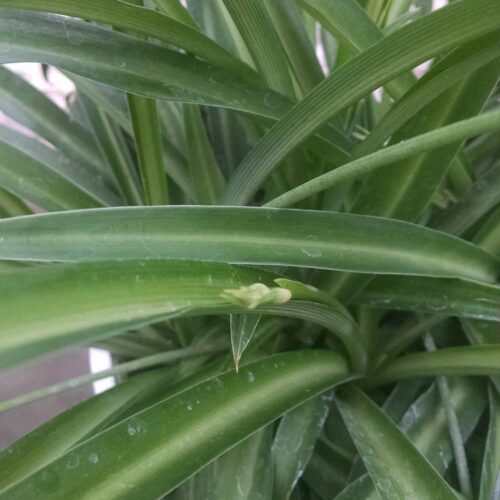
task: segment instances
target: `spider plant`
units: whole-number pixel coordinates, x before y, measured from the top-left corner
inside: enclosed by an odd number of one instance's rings
[[[496,283],[500,269],[500,91],[500,0],[458,0],[436,11],[429,0],[85,0],[0,0],[0,63],[33,62],[62,71],[76,88],[63,110],[6,66],[0,67],[0,110],[24,128],[22,132],[0,127],[0,368],[7,368],[70,346],[99,346],[114,354],[112,370],[78,378],[0,403],[2,411],[114,374],[118,385],[66,411],[13,444],[0,455],[1,499],[330,499],[498,499],[500,492],[500,287]]]

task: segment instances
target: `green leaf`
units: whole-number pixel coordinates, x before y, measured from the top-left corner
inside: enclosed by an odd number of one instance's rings
[[[289,207],[311,196],[340,184],[362,178],[365,174],[370,174],[379,168],[389,166],[394,170],[394,163],[422,153],[432,151],[454,143],[462,141],[470,137],[491,131],[500,129],[500,112],[494,111],[438,128],[368,154],[311,180],[285,193],[265,204],[270,207]],[[498,198],[498,191],[493,187],[489,189],[489,202],[479,207],[474,206],[475,214],[467,217],[477,217],[477,212],[484,213]],[[407,166],[403,164],[398,164],[397,169],[401,175],[407,172]],[[477,205],[479,186],[472,192]],[[490,176],[497,180],[498,174],[495,170]],[[466,204],[464,211],[471,210],[470,204]],[[441,229],[446,229],[446,226],[437,226]],[[404,195],[399,201],[407,199]],[[394,214],[383,214],[388,217]],[[386,175],[387,170],[381,173]]]
[[[198,204],[205,205],[217,204],[225,188],[225,181],[216,159],[206,131],[202,117],[201,110],[194,106],[186,105],[184,108],[184,117],[187,141],[187,148],[190,177],[196,193],[196,199]]]
[[[21,219],[0,221],[0,258],[24,260],[91,260],[169,258],[184,258],[264,265],[306,266],[314,268],[351,270],[356,272],[410,274],[414,275],[460,277],[490,282],[495,280],[498,268],[497,260],[489,254],[462,240],[415,225],[399,221],[363,216],[300,210],[215,207],[155,207],[151,208],[129,207],[123,208],[71,212],[25,217]],[[427,249],[424,256],[421,247]]]
[[[121,92],[92,81],[71,74],[70,76],[76,85],[79,92],[92,101],[98,109],[104,125],[109,128],[108,133],[113,133],[109,140],[116,141],[116,126],[120,127],[129,134],[133,134],[132,126],[130,122],[125,95]],[[194,196],[187,171],[187,163],[184,157],[178,149],[168,138],[163,136],[164,144],[165,167],[172,180],[185,192],[189,199],[193,200]],[[137,190],[137,186],[128,186],[130,199],[137,199],[137,195],[131,192]],[[114,154],[123,153],[121,144],[109,144],[116,150]],[[120,165],[120,170],[115,169],[115,176],[122,175],[121,171],[126,172],[124,165]],[[176,104],[164,101],[159,103],[161,112],[162,105]],[[122,183],[132,180],[128,177],[124,176]]]
[[[50,148],[38,140],[27,136],[10,128],[0,126],[0,140],[37,160],[78,186],[78,187],[97,199],[104,205],[121,205],[121,199],[116,193],[108,172],[104,169],[98,172],[88,168],[88,164],[79,162],[68,156],[60,150]]]
[[[412,496],[421,499],[451,499],[459,497],[433,467],[379,407],[358,389],[351,386],[348,391],[343,391],[336,396],[337,404],[356,446],[381,497],[405,498]]]
[[[180,0],[154,0],[158,7],[160,11],[161,11],[168,16],[176,20],[193,28],[198,29],[196,23],[191,16],[187,10],[183,6],[180,2]]]
[[[91,172],[99,171],[99,166],[102,161],[98,153],[92,138],[88,131],[75,122],[63,111],[46,96],[20,77],[4,67],[0,67],[0,109],[20,123],[39,135],[69,155],[88,164]],[[0,54],[0,63],[5,62],[2,57]],[[3,25],[2,32],[6,29]]]
[[[489,427],[483,461],[480,488],[479,500],[488,500],[497,498],[500,490],[500,398],[498,394],[490,388],[489,393],[490,401],[489,420]]]
[[[270,88],[282,94],[294,98],[294,92],[286,57],[283,47],[262,0],[223,0],[226,7],[241,34],[259,72],[264,78]]]
[[[412,23],[391,34],[335,71],[286,114],[264,137],[239,166],[232,178],[223,201],[231,205],[239,205],[247,203],[261,184],[284,157],[335,115],[369,93],[398,75],[422,62],[468,41],[495,30],[500,26],[500,14],[496,0],[465,0],[450,5]]]
[[[273,480],[270,448],[272,436],[272,426],[268,425],[223,455],[218,461],[213,464],[216,474],[214,479],[215,487],[212,492],[206,490],[200,491],[200,495],[208,495],[209,500],[229,499],[240,500],[249,500],[258,498],[267,499],[272,499],[272,484]]]
[[[239,365],[242,355],[252,338],[262,316],[258,315],[239,314],[241,315],[231,315],[230,319],[231,341],[233,356],[236,372],[239,372]]]
[[[32,211],[21,199],[10,192],[4,189],[0,188],[0,218],[8,217],[12,217],[24,215],[28,215],[32,214]]]
[[[461,324],[465,334],[470,343],[474,345],[495,344],[500,344],[500,337],[498,331],[498,324],[486,321],[467,319],[462,319]],[[491,376],[490,378],[493,383],[499,392],[500,394],[500,376]]]
[[[477,346],[465,346],[445,348],[430,352],[423,352],[408,354],[389,361],[377,371],[372,380],[373,384],[380,385],[407,378],[418,377],[467,375],[472,376],[479,376],[498,375],[500,371],[500,345],[479,345]]]
[[[272,118],[280,116],[290,105],[288,100],[264,86],[221,68],[150,42],[144,41],[81,21],[56,16],[2,8],[0,19],[0,48],[9,47],[6,51],[0,49],[0,63],[31,61],[42,62],[128,92],[154,98],[226,107]],[[106,58],[99,57],[106,52]],[[88,65],[89,59],[94,64]]]
[[[31,0],[0,0],[0,6],[42,11],[90,20],[111,25],[116,28],[141,35],[154,37],[167,43],[184,49],[188,52],[196,55],[216,65],[242,75],[255,79],[257,78],[255,74],[251,69],[200,32],[182,22],[149,9],[146,9],[117,0],[108,0],[104,3],[99,0],[88,0],[82,3],[78,0],[49,0],[42,3]]]
[[[78,491],[78,496],[134,498],[156,498],[167,493],[216,457],[290,409],[319,393],[350,378],[345,361],[338,355],[324,351],[296,351],[272,356],[247,366],[238,375],[233,371],[218,376],[162,401],[91,438],[23,481],[4,491],[2,497],[12,499],[42,494],[45,498],[66,497]],[[66,468],[68,463],[79,463],[76,469]]]
[[[56,172],[43,163],[0,140],[0,186],[17,196],[33,203],[46,210],[53,211],[80,208],[90,208],[103,206],[100,201],[81,189],[74,183]]]
[[[453,448],[453,452],[460,486],[460,490],[465,497],[472,497],[472,488],[468,462],[464,442],[457,415],[451,401],[451,396],[450,389],[447,378],[441,376],[436,378],[436,384],[445,412],[448,424],[450,438]],[[433,338],[429,332],[424,336],[424,345],[429,352],[436,351],[436,345]]]
[[[458,48],[438,62],[404,94],[378,122],[368,136],[356,149],[356,155],[363,156],[376,150],[412,117],[453,85],[468,77],[475,71],[487,64],[500,55],[500,43],[498,39],[498,35],[494,34],[473,41]]]
[[[168,197],[166,177],[163,162],[163,148],[159,117],[157,112],[155,100],[131,94],[127,95],[137,154],[146,203],[150,205],[163,205],[168,204]]]
[[[477,180],[474,184],[455,205],[449,207],[430,222],[431,226],[452,234],[458,235],[462,235],[472,226],[500,202],[499,190],[500,182],[500,170],[497,166],[492,168]]]
[[[132,205],[142,205],[142,197],[139,188],[139,183],[135,165],[130,154],[126,143],[121,131],[102,110],[97,107],[88,96],[80,91],[78,98],[84,113],[91,125],[95,139],[104,157],[107,161],[114,175],[115,180],[124,198]]]
[[[392,277],[377,277],[360,295],[355,298],[356,303],[382,309],[389,309],[424,312],[452,316],[481,319],[500,322],[500,311],[498,307],[500,300],[500,287],[493,285],[488,285],[471,281],[450,279],[436,279],[412,277]]]
[[[280,38],[287,55],[289,63],[300,86],[303,92],[307,92],[319,83],[324,77],[321,67],[316,57],[315,48],[311,42],[304,26],[300,11],[297,6],[294,0],[282,0],[278,2],[271,0],[264,0],[265,7],[269,13],[273,24]]]
[[[209,354],[217,353],[224,349],[211,347],[178,349],[142,357],[132,361],[118,364],[109,369],[76,377],[17,397],[9,400],[0,402],[0,413],[23,405],[85,385],[104,378],[122,375],[128,375],[135,371],[138,371],[157,366],[169,364],[184,359]]]
[[[358,54],[369,49],[384,37],[384,33],[370,17],[360,4],[355,0],[298,0],[303,8],[334,36],[344,51],[348,53],[348,57]],[[415,79],[410,73],[387,83],[386,88],[393,98],[397,99],[413,84]]]
[[[419,451],[426,457],[439,473],[444,475],[453,459],[453,454],[445,412],[435,384],[434,384],[425,392],[409,407],[398,425],[414,444]],[[486,396],[483,385],[479,383],[477,379],[463,379],[455,378],[450,380],[451,393],[450,394],[451,402],[459,419],[461,430],[465,441],[469,438],[476,426],[486,406]],[[338,500],[357,500],[361,498],[380,499],[369,477],[366,473],[353,482],[338,496]]]
[[[69,345],[88,343],[120,331],[178,315],[191,309],[224,305],[225,301],[220,296],[223,290],[258,281],[262,279],[270,281],[272,275],[262,271],[211,263],[183,261],[151,261],[108,262],[49,266],[40,266],[30,269],[5,273],[0,284],[2,327],[0,338],[0,365],[5,366]]]
[[[0,489],[2,490],[15,483],[54,460],[81,441],[103,428],[115,415],[119,414],[132,404],[135,398],[153,385],[165,384],[171,376],[171,372],[152,371],[132,378],[104,393],[91,398],[67,411],[62,413],[33,431],[0,453],[0,462],[2,469],[2,475],[0,479]]]
[[[287,500],[301,477],[310,459],[317,439],[322,430],[332,399],[332,394],[326,394],[310,400],[284,415],[279,424],[272,447],[274,470],[274,498]]]
[[[427,207],[445,178],[451,162],[460,149],[462,143],[458,142],[446,144],[435,151],[415,156],[411,159],[394,165],[379,175],[371,174],[365,181],[357,196],[351,212],[395,218],[411,221],[417,221]],[[498,79],[500,66],[496,60],[479,70],[475,74],[449,89],[446,93],[424,108],[397,133],[397,140],[404,140],[417,133],[425,132],[461,119],[477,115],[484,106]],[[349,277],[343,275],[331,289],[335,289],[338,296],[344,299],[348,299],[367,283],[355,276]]]

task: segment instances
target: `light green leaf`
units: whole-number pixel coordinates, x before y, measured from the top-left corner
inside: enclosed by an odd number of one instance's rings
[[[272,450],[274,469],[274,494],[273,498],[287,500],[301,477],[309,461],[318,437],[322,430],[332,399],[332,394],[328,393],[310,400],[284,415],[280,422],[273,441]]]
[[[230,315],[230,321],[231,341],[233,356],[236,372],[239,372],[239,364],[244,351],[250,342],[253,336],[261,318],[261,316],[259,315],[238,314],[240,315]]]
[[[209,500],[231,499],[238,500],[271,500],[273,479],[272,472],[271,454],[272,426],[268,425],[229,451],[213,464],[216,474],[214,479],[215,487],[213,491],[200,491],[200,495],[208,495]]]
[[[427,460],[379,407],[358,389],[351,386],[348,391],[343,391],[336,396],[337,404],[344,420],[381,498],[393,497],[398,498],[405,498],[412,496],[423,500],[440,499],[458,499],[459,497]]]
[[[292,408],[323,391],[350,378],[346,363],[339,355],[324,351],[296,351],[275,355],[246,366],[238,375],[233,371],[218,376],[164,400],[91,438],[23,481],[4,491],[1,497],[10,499],[25,498],[42,494],[46,499],[72,495],[77,490],[79,498],[136,498],[139,494],[143,499],[156,498],[167,493],[219,455]],[[78,467],[71,469],[66,467],[68,463],[79,463]],[[66,472],[60,476],[61,467]]]
[[[398,425],[414,444],[419,451],[426,457],[439,473],[444,475],[453,459],[453,454],[445,412],[435,384],[434,384],[408,408]],[[461,430],[465,441],[469,438],[476,426],[486,406],[486,396],[483,385],[479,383],[477,379],[461,379],[455,378],[450,381],[451,392],[450,396],[451,402],[459,419]],[[381,498],[376,492],[368,474],[365,474],[353,482],[338,496],[338,500],[356,500],[364,498],[372,500]]]
[[[129,207],[125,208],[67,212],[0,221],[0,258],[25,260],[83,260],[184,258],[264,265],[306,266],[314,268],[347,270],[369,273],[387,273],[466,278],[489,282],[495,281],[499,265],[494,257],[465,241],[415,225],[399,221],[363,216],[300,210],[216,207],[155,207],[151,208]]]
[[[500,345],[479,345],[477,346],[465,346],[445,348],[430,352],[423,352],[408,354],[389,361],[377,371],[372,380],[375,385],[384,384],[410,377],[459,376],[479,376],[498,375],[500,371]]]

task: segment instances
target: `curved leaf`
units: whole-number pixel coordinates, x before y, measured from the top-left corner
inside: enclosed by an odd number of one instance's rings
[[[338,407],[381,498],[402,498],[415,497],[423,500],[440,499],[458,499],[459,497],[426,459],[403,433],[384,413],[379,407],[358,389],[350,386],[348,391],[342,391],[336,398]]]
[[[275,118],[289,108],[289,100],[262,85],[190,56],[144,41],[81,21],[58,16],[1,8],[0,23],[0,63],[21,62],[43,62],[131,93],[155,98],[225,107]]]
[[[93,397],[65,412],[39,427],[0,453],[0,461],[2,472],[0,479],[0,491],[51,462],[82,440],[98,431],[115,416],[126,410],[134,401],[137,396],[145,391],[150,387],[159,383],[164,384],[171,376],[170,372],[155,370],[136,376],[100,395]]]
[[[30,201],[42,208],[52,211],[79,208],[89,208],[103,206],[100,201],[81,189],[71,181],[56,172],[43,163],[0,140],[0,185],[4,188],[23,199]]]
[[[387,273],[468,278],[488,282],[495,281],[498,269],[497,260],[486,252],[465,241],[415,225],[399,221],[364,216],[300,210],[187,206],[142,208],[138,207],[67,212],[0,221],[0,259],[28,260],[82,260],[183,258],[263,265],[303,266],[326,269],[338,269],[369,273]]]
[[[500,310],[498,306],[500,302],[500,287],[464,280],[390,276],[392,277],[377,277],[360,295],[355,298],[355,303],[371,306],[377,308],[425,312],[444,315],[481,319],[492,321],[500,321]]]
[[[133,498],[157,498],[167,493],[213,459],[285,412],[317,394],[350,378],[346,364],[342,357],[326,351],[296,351],[272,356],[244,367],[238,375],[232,371],[211,379],[169,398],[125,420],[81,444],[27,479],[4,491],[1,497],[13,499],[42,495],[46,498],[68,497],[77,493],[80,497]],[[67,463],[79,465],[74,468],[67,468]],[[59,474],[64,467],[64,475]]]
[[[220,296],[223,290],[266,280],[270,284],[272,275],[262,271],[211,263],[183,261],[135,261],[123,262],[110,262],[70,265],[43,266],[4,274],[0,283],[0,315],[2,319],[2,327],[0,335],[0,365],[5,366],[72,344],[87,343],[100,337],[180,314],[190,309],[222,305],[226,303]]]
[[[403,417],[399,422],[399,426],[417,448],[441,474],[445,474],[453,459],[453,454],[446,416],[436,386],[434,384],[425,392],[408,408]],[[450,381],[451,391],[451,401],[459,420],[464,440],[470,437],[483,413],[486,403],[486,395],[482,384],[478,383],[478,379],[461,379],[455,378]],[[338,496],[338,500],[379,499],[369,475],[365,474],[353,482]]]
[[[272,446],[272,452],[274,468],[274,498],[287,500],[304,472],[312,454],[317,439],[323,428],[323,425],[328,414],[332,399],[332,394],[326,394],[310,400],[284,415],[278,427]]]
[[[272,437],[272,425],[268,425],[226,453],[213,465],[216,471],[216,475],[213,480],[214,484],[213,490],[200,489],[198,496],[207,496],[207,500],[231,499],[235,500],[270,499],[272,495],[272,470],[270,446]],[[195,493],[193,500],[197,498]]]
[[[4,126],[0,126],[0,140],[12,146],[23,153],[27,154],[69,180],[94,197],[101,201],[103,205],[116,206],[121,205],[121,199],[114,191],[109,180],[106,176],[107,172],[94,172],[90,171],[87,164],[76,161],[59,150],[52,149],[42,143],[38,140],[27,136]]]
[[[256,80],[258,76],[249,67],[219,46],[199,31],[179,21],[150,9],[146,9],[117,0],[107,0],[103,2],[99,0],[87,0],[83,2],[76,0],[49,0],[42,3],[35,0],[0,0],[0,7],[10,7],[47,12],[85,19],[107,24],[124,31],[130,31],[139,35],[154,37],[167,43],[184,49],[188,52],[198,56],[218,66]]]
[[[46,96],[16,74],[4,67],[0,67],[0,109],[13,118],[71,156],[81,159],[88,164],[91,174],[98,172],[101,160],[92,137],[87,130],[74,121],[61,109]]]
[[[500,129],[500,111],[494,111],[438,128],[373,152],[317,177],[285,193],[265,204],[270,207],[289,207],[307,198],[341,183],[355,180],[380,168],[408,158],[417,154],[441,148],[447,145],[462,141],[473,136]],[[463,217],[463,210],[468,211],[475,209],[475,216],[480,209],[486,211],[499,196],[494,184],[488,191],[490,205],[486,203],[484,207],[471,206],[468,199],[450,217],[458,215]],[[478,194],[483,194],[479,187],[473,189],[472,195],[473,199],[477,204]],[[401,173],[406,172],[406,166],[401,164],[398,168]],[[490,176],[497,182],[498,172],[494,171]],[[440,229],[447,226],[439,225]],[[455,235],[461,233],[454,231]]]
[[[445,348],[434,351],[409,354],[390,361],[374,374],[372,381],[376,385],[389,383],[400,379],[416,377],[452,376],[460,375],[479,376],[498,375],[500,371],[500,345],[481,345],[479,346],[466,346]]]

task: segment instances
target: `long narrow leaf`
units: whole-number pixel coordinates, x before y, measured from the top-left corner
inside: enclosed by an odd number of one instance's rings
[[[490,282],[495,280],[498,270],[498,263],[494,257],[471,244],[453,237],[404,222],[363,216],[295,210],[278,209],[211,207],[171,207],[141,208],[124,208],[68,212],[0,221],[0,258],[7,259],[88,261],[117,259],[186,258],[239,263],[313,267],[327,269],[345,269],[359,272],[408,274],[444,277],[458,277]],[[426,248],[426,254],[422,255],[418,248]],[[294,232],[288,231],[293,224]]]
[[[500,321],[500,311],[498,307],[500,300],[500,287],[493,285],[485,285],[480,283],[462,280],[446,279],[433,279],[413,277],[377,277],[360,295],[355,298],[355,302],[377,308],[424,312],[428,313],[496,321]]]
[[[154,322],[157,317],[171,317],[189,309],[221,305],[226,303],[220,296],[223,291],[258,282],[263,278],[270,282],[270,275],[265,272],[210,263],[182,261],[158,261],[115,262],[53,266],[41,266],[31,269],[5,273],[0,284],[2,327],[0,338],[0,365],[5,366],[72,344],[88,343],[100,336]],[[17,300],[22,295],[23,301]]]
[[[297,351],[269,357],[245,367],[240,373],[228,372],[156,404],[85,442],[26,480],[4,491],[3,498],[16,499],[42,494],[47,498],[70,496],[78,492],[78,496],[136,498],[139,494],[143,499],[156,498],[167,493],[213,459],[283,413],[315,395],[350,378],[345,361],[340,356],[324,351]],[[79,463],[76,469],[66,468],[67,463]],[[65,469],[64,477],[59,475],[60,467]],[[117,449],[121,458],[117,460]]]
[[[381,384],[410,377],[467,375],[478,376],[498,375],[500,371],[500,347],[496,345],[464,346],[463,347],[445,348],[430,352],[424,352],[406,355],[389,362],[375,376],[372,383]]]
[[[128,94],[128,101],[133,128],[137,154],[146,203],[150,205],[163,205],[168,204],[168,195],[166,177],[163,162],[163,149],[160,124],[155,100],[131,94]]]
[[[464,140],[469,137],[494,130],[498,130],[500,126],[500,112],[493,111],[439,128],[387,147],[357,159],[338,168],[313,179],[283,194],[267,203],[266,206],[277,207],[289,207],[308,197],[340,184],[355,180],[380,168],[423,152],[434,150],[450,144]],[[405,165],[398,165],[399,172],[406,172]],[[493,202],[498,196],[497,191],[490,194]],[[465,210],[469,210],[468,200],[465,202]],[[476,188],[472,195],[477,200]],[[496,178],[496,171],[492,175]],[[464,209],[460,207],[457,211]]]
[[[0,186],[10,191],[21,198],[30,201],[43,208],[50,211],[84,208],[90,208],[103,206],[100,201],[81,189],[77,185],[34,158],[22,152],[0,140]]]
[[[36,10],[80,18],[108,24],[116,28],[146,36],[150,36],[184,49],[189,52],[199,56],[216,65],[246,76],[255,79],[256,75],[251,69],[200,32],[184,23],[149,9],[145,9],[116,0],[108,0],[104,3],[99,0],[88,0],[82,3],[78,0],[52,0],[41,2],[29,0],[0,0],[0,6],[22,9]]]
[[[358,389],[352,387],[348,391],[344,391],[336,397],[339,409],[360,454],[379,493],[382,498],[390,497],[405,498],[412,496],[423,500],[437,498],[444,499],[458,499],[459,497],[425,458],[405,436],[397,426],[390,421],[380,408]]]
[[[247,203],[256,190],[283,158],[327,121],[351,104],[403,72],[436,55],[496,29],[500,24],[500,14],[496,0],[466,0],[451,5],[404,27],[383,39],[370,49],[362,53],[341,67],[320,84],[278,122],[241,164],[232,179],[224,199],[224,204],[239,205]]]

